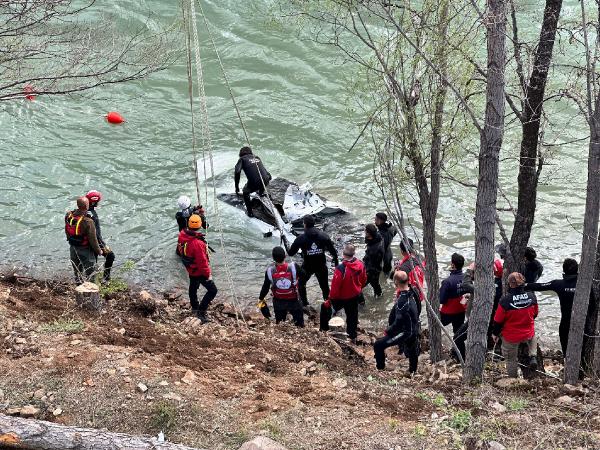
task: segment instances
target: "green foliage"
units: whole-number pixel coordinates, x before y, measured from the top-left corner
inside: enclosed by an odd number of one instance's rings
[[[280,439],[282,435],[282,432],[278,424],[277,424],[271,420],[267,419],[266,419],[262,421],[261,426],[263,429],[267,431],[270,437],[276,440]]]
[[[128,260],[121,266],[121,270],[125,272],[127,272],[133,270],[135,267],[135,261],[131,260]]]
[[[158,431],[162,430],[163,431],[172,430],[175,426],[177,422],[177,408],[169,402],[163,401],[157,404],[152,411],[150,419],[150,424],[153,429]]]
[[[46,333],[66,333],[71,334],[79,332],[83,330],[85,326],[81,320],[75,319],[68,319],[60,318],[51,323],[45,324],[40,327],[40,331]]]
[[[429,401],[430,399],[430,398],[427,394],[422,392],[419,392],[415,394],[415,397],[424,401]]]
[[[127,283],[123,280],[118,278],[112,278],[108,283],[100,284],[100,293],[103,297],[120,292],[124,292],[127,291],[128,287]]]
[[[523,398],[517,397],[513,397],[515,398],[510,398],[505,402],[505,406],[511,411],[520,411],[526,408],[529,404],[527,400]]]
[[[434,405],[438,407],[442,407],[446,405],[447,404],[447,400],[445,398],[442,394],[438,394],[431,400]]]
[[[414,429],[413,432],[414,435],[419,438],[426,436],[427,432],[427,428],[422,424],[417,424]]]
[[[460,409],[453,412],[451,416],[448,420],[448,425],[460,433],[462,433],[468,429],[471,423],[472,417],[470,411]]]

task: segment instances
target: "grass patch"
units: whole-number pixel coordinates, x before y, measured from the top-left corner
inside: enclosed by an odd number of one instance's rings
[[[437,394],[431,401],[434,405],[438,407],[442,407],[446,405],[447,404],[447,400],[445,398],[442,394]]]
[[[118,278],[114,278],[107,283],[101,284],[99,292],[101,296],[106,297],[107,295],[111,295],[116,293],[123,292],[127,291],[128,287],[127,283],[123,280]]]
[[[528,402],[526,399],[518,397],[514,397],[516,398],[512,398],[508,399],[505,403],[505,406],[511,411],[520,411],[524,409],[528,406]]]
[[[163,401],[157,404],[154,408],[151,415],[150,420],[150,424],[152,428],[159,431],[161,430],[163,431],[172,430],[175,426],[177,422],[177,411],[175,406],[167,402]]]
[[[427,433],[427,428],[422,424],[417,424],[414,429],[413,432],[414,436],[420,438],[425,437]]]
[[[81,320],[75,319],[58,319],[51,323],[45,324],[40,327],[40,331],[46,333],[66,333],[71,334],[79,332],[83,330],[85,326]]]
[[[449,426],[454,429],[460,433],[462,433],[467,430],[470,426],[472,418],[470,411],[464,410],[455,410],[452,414],[448,421]]]
[[[264,419],[266,420],[263,420],[261,424],[260,423],[261,428],[268,432],[269,436],[270,437],[275,440],[279,440],[282,436],[282,432],[278,424],[268,419]]]

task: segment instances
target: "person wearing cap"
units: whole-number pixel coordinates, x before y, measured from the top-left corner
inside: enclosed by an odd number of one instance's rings
[[[522,265],[522,271],[521,271],[525,278],[525,282],[528,284],[537,282],[541,277],[543,273],[543,266],[537,258],[537,254],[535,250],[531,247],[526,247],[524,253]]]
[[[380,284],[380,276],[382,271],[384,254],[385,254],[384,243],[382,237],[377,228],[374,224],[367,224],[364,231],[365,235],[365,242],[366,246],[365,253],[363,260],[367,273],[367,285],[370,284],[373,289],[375,297],[380,297],[382,294],[382,288]]]
[[[419,297],[421,301],[418,305],[419,314],[420,316],[422,303],[426,299],[424,290],[425,284],[425,277],[424,270],[425,264],[414,252],[414,244],[412,239],[408,238],[400,242],[399,246],[402,257],[400,260],[396,261],[391,277],[393,280],[393,274],[397,271],[403,271],[407,273],[409,277],[409,284],[419,292]]]
[[[391,243],[397,232],[396,227],[391,223],[387,221],[387,215],[382,212],[376,213],[374,222],[378,229],[378,230],[382,237],[384,250],[383,266],[382,271],[387,276],[392,268],[393,253],[391,247]]]
[[[187,227],[179,233],[178,242],[176,252],[180,257],[189,275],[189,295],[192,311],[203,323],[208,322],[207,311],[209,305],[217,294],[218,290],[212,278],[211,270],[209,260],[208,245],[203,235],[200,231],[202,225],[202,221],[199,215],[193,214],[189,218]],[[198,291],[200,284],[207,290],[200,303],[198,301]]]
[[[100,222],[96,209],[99,203],[102,199],[102,193],[96,190],[91,190],[85,195],[89,202],[89,208],[87,214],[93,221],[95,226],[98,243],[105,258],[102,282],[107,283],[110,281],[111,271],[115,258],[115,254],[105,242],[102,236]]]
[[[342,263],[336,267],[333,275],[329,297],[321,306],[320,315],[320,330],[325,331],[329,330],[329,322],[331,319],[333,310],[337,311],[344,309],[346,316],[346,329],[348,336],[351,340],[355,340],[357,336],[358,316],[358,306],[362,296],[362,290],[367,281],[367,275],[365,267],[363,263],[355,257],[355,249],[354,245],[349,244],[344,247]]]
[[[87,214],[89,207],[89,200],[84,196],[77,199],[77,209],[69,212],[65,215],[65,232],[67,240],[70,246],[70,259],[74,272],[76,282],[79,284],[90,280],[95,271],[97,259],[97,255],[104,254],[98,243],[96,229],[93,221]]]
[[[254,155],[250,146],[245,146],[240,149],[239,155],[239,159],[235,167],[234,174],[235,191],[238,196],[240,191],[239,186],[242,170],[247,178],[247,182],[242,190],[243,199],[245,204],[248,217],[254,217],[251,206],[250,193],[257,192],[262,196],[271,179],[271,175],[266,169],[260,158]]]
[[[316,276],[322,293],[323,300],[326,300],[329,296],[330,291],[329,286],[327,262],[325,252],[329,252],[332,257],[334,266],[338,266],[338,254],[328,234],[315,227],[315,216],[309,215],[303,217],[304,233],[296,238],[288,250],[288,256],[294,256],[300,250],[303,258],[302,269],[306,275],[299,280],[298,292],[303,306],[309,306],[306,288],[306,284],[313,274]]]
[[[455,336],[465,320],[465,313],[467,308],[464,296],[465,292],[462,288],[464,280],[463,268],[464,264],[464,257],[457,253],[451,255],[450,275],[442,281],[440,288],[440,318],[443,325],[445,326],[451,323]]]
[[[396,287],[395,303],[389,317],[389,326],[384,332],[384,336],[376,340],[374,344],[374,348],[377,370],[385,370],[385,351],[388,347],[395,346],[400,346],[406,356],[409,360],[409,373],[413,374],[417,371],[418,357],[420,352],[419,339],[420,326],[417,309],[417,303],[418,299],[414,291],[410,289],[408,273],[402,271],[396,271],[394,275],[394,283]]]
[[[178,198],[177,203],[179,210],[175,215],[177,223],[178,223],[179,231],[181,231],[187,227],[187,221],[191,215],[196,214],[200,216],[202,223],[202,228],[207,230],[208,226],[205,215],[205,211],[202,205],[192,205],[191,200],[187,195],[183,195]]]
[[[506,361],[508,377],[516,378],[518,366],[518,349],[520,344],[524,343],[528,345],[529,364],[532,369],[537,369],[537,338],[535,334],[535,319],[538,314],[538,306],[537,299],[534,293],[530,291],[524,291],[525,279],[523,275],[517,272],[512,272],[508,278],[509,292],[501,298],[498,308],[494,317],[493,339],[496,343],[501,335],[502,339],[502,353]]]
[[[302,269],[294,262],[285,262],[286,255],[285,250],[279,246],[275,246],[272,251],[272,255],[274,262],[266,269],[264,282],[259,295],[259,308],[265,317],[270,318],[270,313],[264,300],[270,289],[273,296],[273,306],[276,323],[286,320],[288,314],[291,315],[295,325],[299,327],[304,327],[304,318],[302,304],[299,299],[298,292],[298,280],[302,278],[303,274]]]

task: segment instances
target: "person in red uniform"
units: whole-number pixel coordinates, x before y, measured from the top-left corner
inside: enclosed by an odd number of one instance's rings
[[[454,253],[451,257],[450,276],[443,280],[440,287],[440,318],[443,325],[445,326],[451,323],[453,328],[453,333],[457,336],[457,332],[464,322],[467,305],[467,301],[463,297],[466,292],[463,289],[464,276],[463,271],[464,261],[464,257],[458,253]]]
[[[278,246],[273,248],[272,253],[274,263],[269,266],[265,273],[265,279],[259,297],[259,307],[266,317],[271,317],[264,300],[270,288],[273,296],[273,306],[276,323],[284,322],[289,312],[296,326],[303,327],[304,323],[303,309],[298,292],[298,281],[303,275],[302,269],[294,262],[288,263],[285,261],[286,253],[282,247]]]
[[[181,231],[179,235],[176,253],[179,255],[189,275],[189,295],[192,311],[203,323],[208,322],[207,311],[209,304],[215,297],[218,291],[216,286],[212,278],[208,252],[208,246],[203,234],[199,231],[202,226],[202,221],[199,215],[193,214],[188,221],[188,227]],[[201,284],[207,290],[200,303],[198,301],[198,296],[197,292]]]
[[[353,340],[357,338],[358,312],[358,306],[362,296],[362,290],[366,284],[367,280],[367,276],[365,265],[355,257],[355,249],[354,245],[349,244],[344,247],[342,263],[336,267],[332,280],[331,287],[328,299],[321,305],[320,318],[320,331],[327,331],[329,328],[329,323],[333,310],[338,311],[344,308],[346,315],[346,328],[349,338]]]
[[[392,275],[397,271],[403,271],[407,273],[409,278],[409,285],[417,290],[419,293],[420,302],[417,302],[417,307],[420,316],[422,303],[426,298],[424,290],[425,284],[425,276],[424,272],[425,262],[413,253],[414,245],[413,240],[407,237],[406,242],[403,239],[400,243],[400,249],[402,256],[401,260],[396,261]]]
[[[493,339],[496,343],[501,335],[502,339],[502,353],[506,360],[508,377],[516,378],[518,365],[518,348],[521,343],[526,343],[529,349],[530,365],[532,369],[537,369],[537,338],[535,334],[534,321],[538,314],[538,304],[535,294],[525,291],[525,277],[516,271],[509,275],[508,280],[509,291],[500,300],[494,319]]]

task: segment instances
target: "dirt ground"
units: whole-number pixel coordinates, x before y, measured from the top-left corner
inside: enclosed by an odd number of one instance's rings
[[[33,406],[32,416],[65,424],[101,428],[126,433],[155,435],[162,430],[170,441],[207,449],[235,449],[256,435],[266,435],[291,449],[311,449],[496,448],[600,448],[600,388],[596,382],[573,388],[564,388],[558,380],[548,376],[506,387],[498,387],[502,363],[489,362],[485,382],[475,388],[462,386],[460,367],[449,361],[432,366],[426,353],[421,358],[418,376],[406,378],[407,361],[389,348],[389,368],[382,373],[375,370],[371,345],[373,334],[362,334],[357,346],[342,339],[340,333],[320,333],[315,322],[300,330],[289,324],[275,326],[253,312],[238,322],[230,305],[214,305],[211,310],[212,323],[203,325],[190,321],[186,295],[168,294],[161,296],[129,291],[110,295],[101,315],[81,310],[76,305],[73,287],[61,282],[44,282],[12,276],[0,276],[0,413],[22,414],[24,406]],[[558,370],[555,362],[547,361],[548,367]]]

